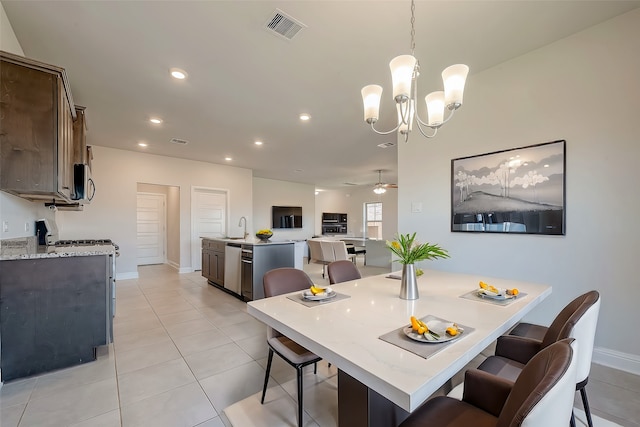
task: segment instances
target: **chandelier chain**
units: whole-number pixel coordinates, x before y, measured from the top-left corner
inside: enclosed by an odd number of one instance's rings
[[[415,57],[415,24],[415,2],[412,0],[411,5],[411,55]]]

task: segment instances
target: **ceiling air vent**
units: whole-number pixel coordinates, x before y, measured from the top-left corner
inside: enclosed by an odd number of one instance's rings
[[[175,144],[184,145],[188,144],[188,141],[186,140],[176,138],[172,138],[171,140],[170,138],[170,142]]]
[[[377,145],[378,147],[383,148],[388,148],[396,145],[396,143],[394,142],[385,142],[387,143],[382,143]]]
[[[277,8],[267,21],[265,27],[269,32],[277,36],[290,40],[302,29],[307,27],[306,25],[287,15]]]

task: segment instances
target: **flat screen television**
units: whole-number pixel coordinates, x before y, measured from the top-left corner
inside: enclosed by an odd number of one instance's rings
[[[272,228],[276,229],[291,228],[302,228],[302,207],[290,206],[272,206]]]

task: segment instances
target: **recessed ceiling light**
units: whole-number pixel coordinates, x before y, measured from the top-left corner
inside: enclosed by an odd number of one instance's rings
[[[147,147],[148,145],[147,143],[141,142],[137,144],[139,145],[137,146],[143,147]]]
[[[256,146],[257,145],[263,145],[263,142],[258,140],[254,142]]]
[[[186,79],[188,75],[184,70],[177,68],[171,68],[170,71],[171,76],[176,79],[181,80]]]
[[[301,113],[299,117],[301,121],[306,121],[310,120],[311,116],[307,113]]]
[[[231,161],[233,159],[230,157],[225,157],[226,162],[227,161]]]
[[[163,122],[162,119],[154,117],[153,117],[149,119],[150,122],[154,124],[159,124]]]

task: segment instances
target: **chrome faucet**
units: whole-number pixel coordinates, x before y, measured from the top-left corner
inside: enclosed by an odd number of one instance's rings
[[[238,227],[239,225],[239,227],[243,225],[243,220],[244,222],[244,240],[245,238],[245,241],[248,236],[247,229],[246,231],[247,222],[246,217],[242,216],[239,221]]]

